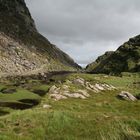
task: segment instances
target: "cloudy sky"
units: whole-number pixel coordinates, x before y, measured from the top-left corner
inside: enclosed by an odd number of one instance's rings
[[[78,63],[82,65],[85,65],[95,60],[98,56],[102,54],[106,51],[111,51],[117,48],[129,38],[134,36],[140,34],[140,0],[26,0],[27,5],[36,23],[38,31],[48,38],[51,42],[55,44],[61,49],[67,53]]]

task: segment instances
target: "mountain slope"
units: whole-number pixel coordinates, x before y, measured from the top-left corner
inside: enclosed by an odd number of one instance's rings
[[[96,61],[92,63],[87,66],[86,70],[93,73],[108,73],[106,74],[113,73],[130,72],[139,72],[140,70],[140,35],[137,36],[133,38],[129,39],[129,41],[125,43],[121,46],[114,52],[105,53],[103,56],[99,57]]]
[[[49,42],[46,38],[39,34],[35,26],[34,20],[32,18],[28,9],[25,4],[24,0],[0,0],[0,73],[23,73],[34,70],[41,69],[46,71],[53,70],[51,71],[58,70],[76,70],[80,68],[67,54],[63,52],[54,45]]]

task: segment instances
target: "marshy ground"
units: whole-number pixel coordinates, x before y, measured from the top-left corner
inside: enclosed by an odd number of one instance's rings
[[[80,73],[62,74],[61,73],[56,75],[52,75],[48,77],[43,76],[43,77],[38,76],[26,77],[17,77],[6,79],[2,79],[0,85],[0,140],[140,140],[140,100],[134,101],[121,100],[117,97],[121,91],[127,91],[138,97],[140,93],[140,73],[122,73],[120,77],[100,74],[82,74]],[[67,99],[55,100],[50,97],[49,89],[55,85],[62,92],[61,88],[65,87],[65,89],[71,93],[77,92],[79,90],[86,91],[90,96],[84,99],[67,97]],[[97,93],[77,83],[74,84],[73,81],[78,78],[83,79],[92,85],[99,84],[104,84],[111,85],[116,88],[113,90],[102,90]]]

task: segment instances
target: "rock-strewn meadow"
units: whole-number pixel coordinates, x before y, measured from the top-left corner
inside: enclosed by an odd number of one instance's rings
[[[139,112],[140,103],[139,99],[140,89],[140,73],[122,73],[122,75],[117,77],[101,74],[95,75],[88,74],[72,73],[70,74],[66,73],[63,74],[55,74],[49,77],[48,79],[46,75],[40,76],[42,75],[27,77],[10,77],[8,80],[7,78],[2,80],[0,88],[1,92],[0,93],[1,102],[0,113],[0,139],[3,140],[51,140],[140,140],[140,116]]]

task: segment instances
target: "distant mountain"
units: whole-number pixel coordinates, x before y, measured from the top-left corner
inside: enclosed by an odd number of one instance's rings
[[[99,57],[96,61],[90,64],[86,67],[86,69],[88,72],[97,73],[107,73],[105,74],[113,73],[115,74],[123,72],[140,72],[140,35],[137,36],[133,38],[129,39],[129,41],[125,43],[116,50],[117,51],[111,52],[107,52],[103,55]]]
[[[80,66],[73,61],[69,56],[54,45],[50,43],[47,39],[40,34],[38,32],[35,26],[34,20],[32,18],[28,9],[25,4],[24,0],[0,0],[0,73],[9,73],[13,74],[30,72],[33,71],[35,72],[44,71],[69,70],[75,70],[80,69]]]

